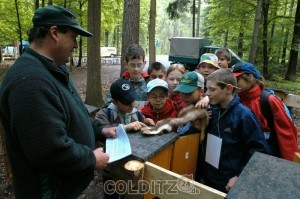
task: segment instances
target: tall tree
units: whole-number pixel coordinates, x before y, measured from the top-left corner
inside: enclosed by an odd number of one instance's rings
[[[193,18],[192,33],[192,37],[195,37],[195,27],[196,19],[195,21],[196,11],[196,2],[197,1],[193,0],[193,4],[192,8]]]
[[[19,36],[20,46],[17,41],[17,47],[19,48],[17,48],[19,52],[18,52],[20,56],[22,53],[23,46],[22,41],[22,31],[20,19],[18,4],[18,2],[19,1],[15,0],[16,16],[17,14],[18,28]]]
[[[149,65],[155,62],[156,58],[155,41],[155,33],[156,15],[156,0],[151,0],[150,5],[150,15],[149,32]]]
[[[39,7],[39,0],[35,0],[35,9],[36,11]]]
[[[291,52],[290,53],[290,58],[287,73],[285,77],[286,80],[290,80],[294,81],[296,78],[297,65],[299,48],[300,40],[300,0],[298,0],[296,12],[295,17],[294,31],[293,35]]]
[[[255,16],[254,22],[254,26],[252,35],[252,39],[250,51],[248,60],[249,62],[254,64],[255,63],[255,59],[257,48],[258,39],[259,31],[259,27],[261,18],[262,10],[262,0],[257,0],[257,4]]]
[[[269,78],[270,77],[269,70],[269,65],[268,48],[268,19],[269,9],[270,1],[268,0],[262,0],[262,4],[263,18],[263,75],[265,78]]]
[[[93,36],[88,38],[87,43],[88,48],[87,49],[87,77],[86,98],[85,103],[91,105],[98,107],[102,107],[104,104],[102,93],[101,78],[101,71],[100,50],[100,46],[101,12],[101,0],[88,0],[88,30],[93,33]]]
[[[288,43],[290,31],[290,27],[288,26],[284,29],[286,29],[285,32],[283,43],[283,49],[281,59],[281,63],[284,64],[286,60],[287,49],[288,47]],[[295,0],[292,0],[290,4],[290,8],[289,10],[288,17],[291,17],[292,16]]]
[[[197,14],[196,27],[196,35],[194,36],[199,37],[200,35],[200,19],[201,5],[201,0],[198,0]]]
[[[140,0],[124,0],[123,21],[122,41],[122,45],[121,64],[122,64],[120,76],[122,75],[125,70],[125,68],[123,65],[123,63],[125,59],[125,52],[128,46],[132,44],[138,44],[139,42],[139,29],[140,9]]]

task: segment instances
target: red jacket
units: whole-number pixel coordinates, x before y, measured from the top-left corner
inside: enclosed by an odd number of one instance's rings
[[[274,96],[275,95],[270,95],[268,99],[274,118],[274,127],[276,134],[281,158],[289,160],[293,160],[294,153],[298,150],[297,133],[297,129],[293,122],[286,113],[282,101]],[[245,92],[239,94],[240,99],[242,103],[254,112],[258,119],[262,127],[264,132],[271,132],[267,125],[267,121],[264,117],[261,111],[260,106],[260,98],[262,91],[262,89],[259,84],[257,84],[249,90]]]
[[[124,71],[124,73],[122,75],[123,78],[127,80],[130,80],[130,74],[128,70]],[[146,73],[144,72],[143,72],[142,72],[141,76],[146,79],[150,76]]]
[[[181,93],[179,92],[173,92],[175,93],[171,95],[169,92],[169,96],[168,96],[173,102],[177,111],[179,112],[182,108],[186,107],[186,105],[184,101],[182,99]]]
[[[158,123],[156,122],[163,119],[172,118],[174,118],[178,116],[178,113],[175,107],[173,102],[169,99],[167,99],[166,103],[162,111],[158,112],[154,112],[152,107],[150,103],[148,101],[147,105],[142,108],[141,113],[146,117],[144,118],[149,118],[153,119],[154,123]]]

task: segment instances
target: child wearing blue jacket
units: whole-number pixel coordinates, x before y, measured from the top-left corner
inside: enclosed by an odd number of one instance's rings
[[[266,153],[269,153],[269,149],[260,125],[255,115],[246,107],[240,103],[236,94],[235,95],[237,82],[235,77],[229,69],[220,69],[207,76],[207,93],[206,93],[210,100],[212,115],[209,125],[206,131],[206,138],[205,142],[206,146],[204,183],[209,186],[224,192],[227,192],[234,184],[246,164],[255,151]]]

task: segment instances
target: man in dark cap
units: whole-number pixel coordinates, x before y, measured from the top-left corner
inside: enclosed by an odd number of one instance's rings
[[[70,78],[65,65],[74,48],[78,48],[76,39],[77,35],[92,36],[90,32],[86,31],[78,24],[75,14],[69,10],[56,6],[49,6],[37,9],[33,17],[33,27],[29,32],[29,40],[31,44],[17,60],[9,70],[2,84],[0,94],[0,118],[5,130],[5,135],[10,163],[12,169],[14,189],[16,198],[77,198],[89,184],[93,177],[95,169],[102,169],[107,165],[109,157],[101,148],[95,149],[95,141],[100,135],[116,136],[115,128],[100,129],[96,120],[92,122],[80,97]]]

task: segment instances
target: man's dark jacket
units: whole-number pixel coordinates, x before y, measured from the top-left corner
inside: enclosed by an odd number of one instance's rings
[[[51,60],[28,48],[9,70],[1,86],[0,97],[0,111],[1,121],[5,129],[6,143],[13,174],[13,181],[15,194],[17,198],[42,198],[42,196],[51,195],[52,198],[75,198],[85,189],[93,178],[93,173],[96,160],[93,151],[95,144],[95,137],[91,121],[84,105],[71,80],[65,66],[58,67],[53,64]]]

